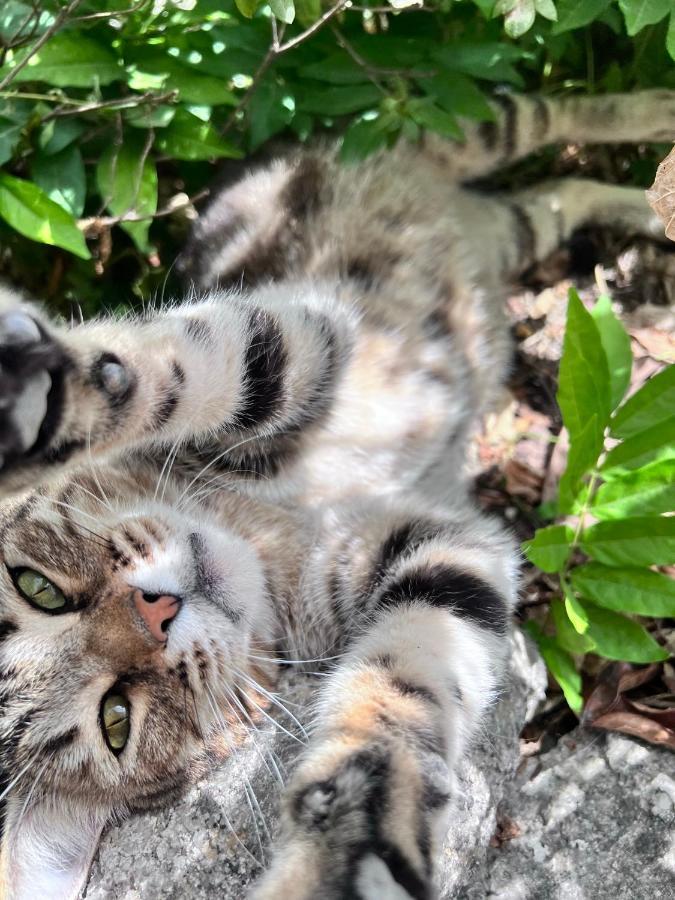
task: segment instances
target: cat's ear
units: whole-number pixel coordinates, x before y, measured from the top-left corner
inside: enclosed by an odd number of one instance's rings
[[[24,809],[25,799],[8,798],[0,855],[0,899],[5,900],[75,900],[80,894],[85,884],[107,815],[84,808],[65,799],[41,801]]]

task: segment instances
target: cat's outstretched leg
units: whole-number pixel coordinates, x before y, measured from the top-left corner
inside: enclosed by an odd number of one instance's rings
[[[151,316],[92,322],[67,329],[54,325],[36,308],[21,304],[6,292],[0,295],[0,470],[10,488],[41,467],[70,460],[88,451],[94,453],[231,436],[232,443],[304,428],[316,421],[328,408],[351,343],[353,317],[333,301],[329,289],[305,282],[247,294],[212,294],[202,302],[188,303]]]
[[[491,103],[495,115],[494,120],[480,123],[462,122],[466,136],[465,143],[451,143],[429,133],[425,140],[429,152],[446,167],[452,179],[462,181],[478,178],[507,165],[547,145],[569,142],[586,144],[611,143],[669,142],[675,140],[675,90],[654,89],[628,94],[613,94],[598,96],[571,95],[563,97],[551,97],[508,94],[498,95]]]
[[[518,276],[566,242],[577,229],[592,225],[615,229],[628,236],[663,239],[663,226],[649,207],[642,189],[633,187],[610,185],[588,179],[569,178],[546,181],[527,189],[484,199],[474,213],[481,220],[490,222],[492,252],[485,255],[484,262],[492,261],[500,279]]]
[[[308,565],[307,584],[320,608],[306,646],[316,649],[322,628],[327,645],[339,631],[347,641],[343,659],[325,682],[308,750],[293,778],[284,805],[281,841],[270,869],[253,893],[254,900],[296,900],[352,898],[363,900],[421,900],[434,897],[434,862],[450,803],[456,766],[495,691],[504,661],[508,620],[515,598],[515,557],[510,542],[494,523],[469,515],[450,519],[426,514],[416,517],[390,511],[361,519],[352,515],[327,521],[325,541]]]

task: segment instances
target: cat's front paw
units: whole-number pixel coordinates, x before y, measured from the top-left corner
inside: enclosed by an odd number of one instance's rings
[[[296,772],[285,799],[283,834],[270,869],[254,888],[250,900],[341,900],[348,897],[357,900],[432,900],[436,895],[432,881],[426,831],[422,824],[422,812],[415,804],[420,802],[420,784],[414,774],[405,781],[405,765],[383,746],[369,745],[354,751],[339,745],[313,755]]]
[[[22,309],[15,309],[0,314],[0,473],[26,458],[40,442],[51,413],[55,413],[55,404],[59,402],[66,356],[56,342],[50,338],[34,318]]]

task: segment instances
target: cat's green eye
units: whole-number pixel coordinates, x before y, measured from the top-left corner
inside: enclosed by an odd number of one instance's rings
[[[17,588],[24,597],[32,604],[45,611],[50,612],[60,611],[67,606],[67,599],[59,588],[39,573],[30,569],[22,569],[15,573],[14,580]]]
[[[104,698],[101,708],[101,722],[104,738],[108,746],[113,753],[118,754],[123,750],[128,740],[130,728],[130,705],[125,697],[117,693],[110,693]]]

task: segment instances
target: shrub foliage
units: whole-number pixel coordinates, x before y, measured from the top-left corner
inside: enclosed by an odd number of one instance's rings
[[[626,398],[632,367],[630,340],[606,296],[601,297],[589,313],[574,290],[570,291],[567,320],[559,380],[558,399],[570,445],[566,469],[560,481],[557,511],[562,522],[539,529],[523,549],[532,563],[557,577],[560,598],[553,601],[544,631],[533,621],[526,624],[573,711],[582,710],[581,679],[573,658],[590,652],[607,659],[643,663],[665,660],[671,655],[640,620],[675,618],[675,581],[658,568],[675,564],[675,516],[667,514],[675,510],[675,365],[668,366],[650,379],[639,391]]]

